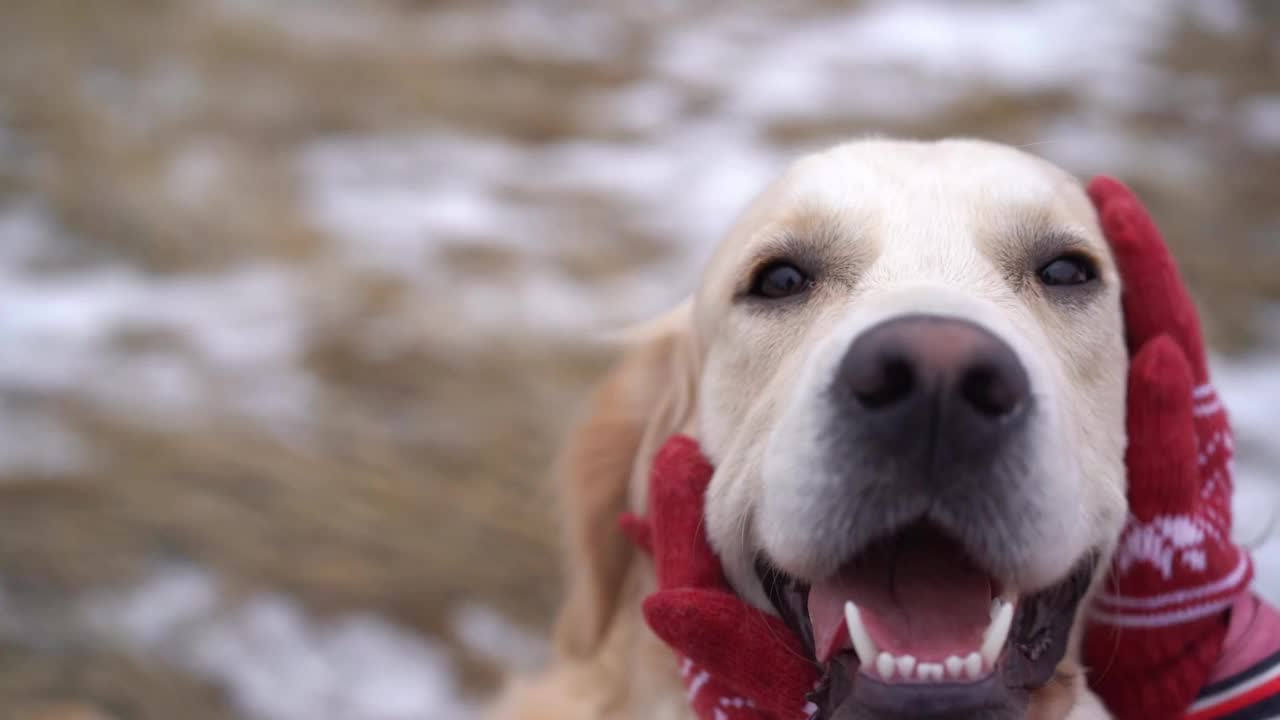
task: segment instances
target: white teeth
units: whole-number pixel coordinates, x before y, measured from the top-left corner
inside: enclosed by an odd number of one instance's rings
[[[944,663],[948,677],[953,678],[960,678],[964,667],[964,661],[960,658],[954,655],[947,658]]]
[[[852,601],[847,601],[845,607],[845,614],[847,626],[852,643],[863,667],[871,668],[878,657],[879,651],[862,622],[859,610]]]
[[[879,652],[874,663],[865,666],[868,672],[885,680],[932,682],[941,682],[945,680],[979,680],[983,674],[984,665],[982,656],[977,652],[971,652],[966,657],[950,656],[940,663],[918,662],[914,656],[908,655],[896,656],[887,652]]]
[[[909,679],[914,676],[914,671],[916,664],[916,657],[909,655],[903,655],[896,658],[896,663],[899,674],[904,678]]]
[[[896,663],[894,657],[890,654],[886,652],[881,652],[877,658],[876,663],[876,668],[882,678],[890,681],[893,677]]]
[[[966,677],[971,680],[977,680],[981,676],[983,664],[981,655],[976,651],[967,655],[963,661],[963,667]]]
[[[844,608],[846,624],[853,647],[865,672],[876,675],[885,680],[936,682],[965,679],[975,681],[994,668],[1008,639],[1015,608],[1015,600],[1002,597],[992,601],[990,625],[985,629],[980,649],[963,656],[952,655],[939,662],[919,662],[916,657],[909,655],[896,656],[880,650],[872,639],[863,622],[860,610],[853,601],[847,601]]]
[[[932,682],[937,682],[943,680],[944,676],[944,669],[941,663],[920,663],[917,667],[917,676],[921,681]]]
[[[990,625],[984,633],[982,644],[979,651],[982,659],[987,667],[993,667],[998,659],[1000,652],[1007,640],[1013,615],[1013,603],[998,600],[993,605],[992,620]]]

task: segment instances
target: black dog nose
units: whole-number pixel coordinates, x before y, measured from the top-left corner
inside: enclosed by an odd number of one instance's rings
[[[900,437],[893,445],[902,445],[901,436],[916,437],[934,434],[929,444],[937,451],[962,451],[999,444],[999,431],[1008,428],[1030,401],[1030,382],[1023,366],[1010,346],[984,328],[967,320],[929,315],[914,315],[887,320],[862,333],[849,348],[841,362],[836,382],[837,395],[844,395],[865,429]]]

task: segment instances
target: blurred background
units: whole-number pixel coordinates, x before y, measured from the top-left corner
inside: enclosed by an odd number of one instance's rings
[[[1240,441],[1237,536],[1257,549],[1260,588],[1280,600],[1280,445],[1274,428],[1280,400],[1280,5],[1264,0],[790,2],[766,8],[718,2],[332,0],[6,0],[0,7],[0,717],[43,719],[425,720],[470,718],[503,671],[537,666],[558,592],[554,503],[547,466],[569,416],[610,359],[592,336],[667,309],[693,288],[703,259],[745,200],[794,155],[859,134],[975,135],[1026,147],[1084,177],[1107,172],[1132,183],[1159,220],[1205,313],[1219,386],[1235,416]]]

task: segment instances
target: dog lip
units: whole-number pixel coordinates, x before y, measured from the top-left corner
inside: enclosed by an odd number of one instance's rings
[[[856,678],[852,678],[852,698],[864,707],[896,717],[908,716],[925,718],[937,715],[955,716],[966,713],[976,713],[1002,704],[1007,691],[1002,687],[997,675],[993,674],[973,682],[917,684],[887,683],[859,672]]]
[[[1030,689],[1041,687],[1049,682],[1055,674],[1057,665],[1065,654],[1078,607],[1091,585],[1099,560],[1099,554],[1091,550],[1082,557],[1064,579],[1025,598],[1014,617],[1004,679],[1009,686]]]
[[[809,585],[791,576],[780,570],[761,554],[755,562],[755,572],[767,597],[777,613],[801,640],[810,656],[816,657],[813,629],[808,614],[808,603]]]
[[[820,709],[814,718],[846,717],[849,703],[871,711],[898,715],[910,709],[913,717],[964,717],[995,707],[1026,708],[1030,692],[1045,686],[1053,677],[1065,651],[1078,608],[1091,583],[1098,563],[1098,553],[1087,552],[1061,582],[1020,598],[1009,639],[995,672],[975,682],[959,683],[910,684],[883,682],[863,672],[855,652],[843,649],[824,665],[822,679],[808,698]],[[756,573],[780,617],[803,641],[811,657],[815,657],[813,631],[807,615],[808,585],[779,571],[764,558],[756,562]]]

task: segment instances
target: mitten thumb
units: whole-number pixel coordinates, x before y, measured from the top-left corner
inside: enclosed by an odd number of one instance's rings
[[[752,699],[757,707],[776,718],[804,718],[805,697],[817,680],[816,666],[806,656],[800,641],[781,620],[746,604],[734,595],[707,590],[683,589],[657,592],[645,600],[643,607],[646,620],[658,637],[699,666],[708,670],[714,678],[741,695]]]

